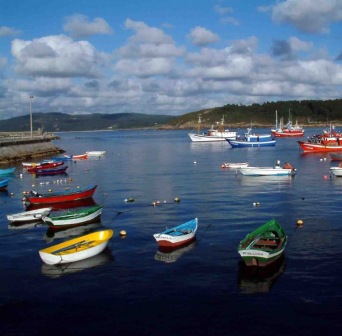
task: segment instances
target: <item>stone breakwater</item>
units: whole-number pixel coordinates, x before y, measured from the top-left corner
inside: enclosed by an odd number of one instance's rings
[[[50,139],[38,138],[40,139],[18,139],[12,140],[0,141],[0,164],[4,164],[15,161],[21,161],[43,156],[54,155],[65,152],[65,151],[57,147],[52,143]]]

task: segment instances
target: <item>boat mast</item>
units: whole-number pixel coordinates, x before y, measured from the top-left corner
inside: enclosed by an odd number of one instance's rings
[[[198,135],[200,133],[201,123],[201,117],[199,114],[198,123]]]

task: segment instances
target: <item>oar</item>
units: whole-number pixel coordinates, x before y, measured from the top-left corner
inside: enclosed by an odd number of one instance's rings
[[[59,254],[59,253],[67,251],[71,249],[76,249],[80,247],[85,245],[89,245],[95,242],[95,240],[89,241],[84,240],[84,241],[79,242],[68,246],[64,248],[59,249],[51,253],[52,254]]]

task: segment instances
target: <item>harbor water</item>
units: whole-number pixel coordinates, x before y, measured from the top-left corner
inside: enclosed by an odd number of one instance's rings
[[[26,172],[19,163],[6,191],[0,194],[0,335],[78,335],[82,334],[123,335],[319,335],[341,331],[342,224],[341,220],[342,180],[330,174],[329,167],[336,166],[339,162],[332,162],[328,153],[302,154],[295,139],[278,139],[275,147],[231,149],[227,141],[216,143],[192,143],[185,131],[167,131],[140,130],[132,131],[58,133],[61,139],[53,141],[56,146],[65,150],[67,154],[81,154],[87,151],[107,151],[104,156],[77,161],[68,161],[67,175],[36,177]],[[14,227],[9,225],[6,215],[23,211],[22,194],[33,189],[40,193],[93,184],[98,185],[92,201],[103,206],[101,221],[65,230],[52,231],[42,223]],[[245,268],[237,251],[238,242],[256,228],[273,218],[279,221],[288,236],[284,257],[267,269]],[[43,263],[38,254],[40,249],[102,228],[113,228],[114,235],[105,251],[92,258],[66,265],[49,266]],[[196,242],[169,253],[160,252],[152,235],[195,218],[199,220]],[[298,171],[294,177],[265,177],[243,176],[239,171],[220,168],[223,162],[248,162],[252,166],[272,166],[278,160],[291,163]],[[322,129],[307,129],[305,137],[318,133]],[[254,130],[264,134],[267,129]],[[119,236],[122,230],[126,231],[126,236]],[[302,226],[297,225],[298,220],[304,221]]]

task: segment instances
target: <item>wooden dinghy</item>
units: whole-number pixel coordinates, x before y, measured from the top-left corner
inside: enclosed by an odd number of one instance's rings
[[[194,240],[198,226],[198,219],[196,218],[192,220],[175,227],[153,235],[157,242],[160,247],[165,248],[173,248],[181,246],[186,244]]]
[[[47,264],[52,265],[68,263],[74,262],[86,259],[94,256],[99,254],[105,249],[114,233],[113,229],[105,229],[107,230],[98,231],[66,241],[62,243],[48,247],[39,251],[39,254],[42,260]]]
[[[107,152],[105,151],[87,151],[86,153],[88,157],[97,157],[102,156]]]
[[[97,205],[87,208],[79,209],[75,211],[68,211],[68,212],[58,216],[46,216],[42,218],[44,222],[51,226],[51,228],[57,229],[58,228],[64,228],[76,225],[90,223],[99,219],[100,218],[103,206],[101,205]]]
[[[24,223],[37,222],[41,221],[43,216],[48,216],[52,209],[53,208],[48,207],[44,208],[33,210],[7,215],[8,222],[9,221],[13,223]]]
[[[24,196],[26,203],[39,204],[49,204],[74,201],[92,197],[97,187],[96,185],[92,185],[82,188],[69,189],[55,192],[50,192],[41,194],[36,191],[32,190],[29,194]]]
[[[83,160],[87,159],[88,156],[85,152],[84,154],[76,155],[72,155],[72,160]]]
[[[276,220],[272,219],[249,234],[244,239],[240,241],[238,248],[238,252],[247,266],[259,266],[263,267],[272,263],[282,256],[287,243],[287,236],[281,226]]]

